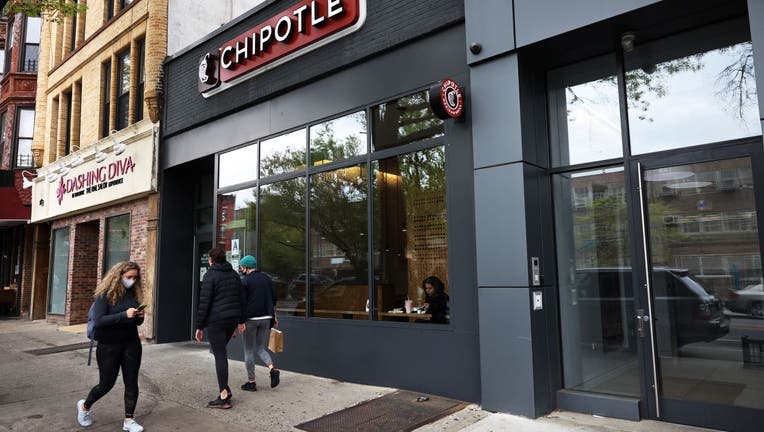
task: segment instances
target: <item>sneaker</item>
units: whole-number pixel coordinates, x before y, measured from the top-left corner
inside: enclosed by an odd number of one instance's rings
[[[77,403],[77,420],[80,425],[84,427],[92,426],[92,421],[90,411],[83,411],[83,407],[86,400],[79,400]]]
[[[247,382],[241,386],[241,389],[245,391],[257,391],[256,383],[254,381],[252,382],[249,381]]]
[[[231,395],[230,392],[227,398],[223,399],[219,396],[214,400],[208,402],[208,408],[224,409],[228,409],[232,407],[231,400]]]
[[[270,370],[270,378],[271,382],[270,384],[271,388],[277,387],[280,382],[280,371],[274,368]]]
[[[123,431],[134,432],[141,432],[145,429],[133,419],[132,419],[128,422],[123,422]]]

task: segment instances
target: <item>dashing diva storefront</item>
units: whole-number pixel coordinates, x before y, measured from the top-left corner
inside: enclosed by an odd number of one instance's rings
[[[413,389],[473,401],[480,399],[477,299],[475,285],[472,158],[462,1],[417,1],[402,6],[389,0],[269,1],[166,61],[166,100],[161,167],[162,192],[157,307],[157,340],[161,342],[191,339],[200,279],[206,270],[206,252],[213,246],[223,247],[234,266],[246,254],[256,255],[259,268],[273,279],[278,299],[277,311],[287,349],[275,359],[281,368],[351,381]],[[442,323],[420,310],[424,302],[423,279],[431,275],[443,280],[450,310]],[[233,348],[230,355],[241,359],[241,349]]]

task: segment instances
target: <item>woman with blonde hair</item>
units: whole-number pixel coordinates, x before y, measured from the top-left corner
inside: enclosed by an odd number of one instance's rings
[[[96,289],[93,315],[95,332],[94,338],[98,341],[96,356],[99,369],[99,383],[93,387],[86,398],[77,402],[77,420],[81,426],[90,426],[92,422],[90,410],[94,403],[109,392],[115,384],[118,374],[121,368],[125,390],[124,394],[125,414],[123,431],[140,432],[144,429],[133,418],[138,395],[138,375],[141,361],[142,347],[137,328],[144,320],[144,310],[142,286],[139,266],[135,262],[125,261],[117,264],[110,269]]]

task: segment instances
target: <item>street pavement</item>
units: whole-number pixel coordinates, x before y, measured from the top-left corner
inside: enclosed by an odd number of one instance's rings
[[[258,392],[248,393],[238,389],[246,377],[243,362],[229,361],[229,371],[234,407],[229,410],[206,409],[206,402],[216,396],[214,361],[205,343],[184,342],[171,344],[144,344],[139,386],[141,391],[135,418],[148,431],[165,431],[204,432],[222,430],[233,432],[253,431],[297,431],[296,425],[392,392],[397,389],[355,384],[282,370],[280,386],[271,390],[266,368],[257,368]],[[76,401],[85,397],[98,378],[94,354],[92,367],[86,365],[88,350],[84,349],[41,355],[29,354],[29,350],[87,342],[84,326],[61,327],[41,321],[0,319],[0,431],[83,431],[76,421]],[[479,406],[472,404],[462,410],[420,428],[416,432],[470,432],[513,431],[523,432],[602,431],[645,431],[690,432],[702,429],[650,421],[632,422],[559,411],[535,420],[481,410]],[[121,431],[123,411],[123,386],[119,378],[114,388],[92,408],[94,425],[86,429],[93,431]]]

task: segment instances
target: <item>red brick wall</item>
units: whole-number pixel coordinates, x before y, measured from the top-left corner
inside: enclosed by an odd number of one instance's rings
[[[131,201],[53,221],[51,226],[53,230],[70,225],[73,240],[70,244],[69,283],[67,297],[67,314],[63,320],[53,316],[48,316],[48,321],[71,325],[86,322],[88,309],[92,301],[92,295],[101,278],[101,269],[103,265],[106,218],[130,213],[130,259],[138,264],[142,270],[142,274],[146,274],[147,266],[151,266],[151,274],[154,274],[154,262],[147,262],[147,250],[157,245],[147,243],[147,233],[149,213],[149,197]],[[144,325],[138,329],[143,338],[152,338],[152,326]],[[153,300],[149,294],[145,300],[153,311]],[[151,280],[143,279],[144,285],[150,284]],[[146,286],[145,291],[152,293],[151,287]]]

